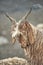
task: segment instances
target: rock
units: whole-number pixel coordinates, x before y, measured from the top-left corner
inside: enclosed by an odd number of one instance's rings
[[[9,43],[8,39],[6,37],[0,36],[0,45]]]
[[[0,65],[29,65],[29,64],[26,59],[16,57],[12,57],[14,58],[11,58],[0,60]]]
[[[35,4],[31,7],[35,10],[43,8],[42,7],[42,5],[38,4]]]

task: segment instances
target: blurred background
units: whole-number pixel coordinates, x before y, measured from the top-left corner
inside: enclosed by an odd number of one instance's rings
[[[19,19],[23,18],[21,17],[24,16],[26,12],[28,12],[30,7],[32,7],[32,11],[30,15],[29,15],[27,19],[28,19],[29,22],[36,26],[37,24],[42,23],[43,23],[43,0],[0,0],[0,59],[9,58],[7,57],[12,57],[16,56],[25,58],[24,52],[22,48],[20,46],[18,42],[17,43],[13,45],[12,42],[10,29],[11,27],[11,23],[7,17],[2,13],[1,12],[1,11],[8,12],[9,15],[13,17],[13,18],[17,20],[18,23]]]

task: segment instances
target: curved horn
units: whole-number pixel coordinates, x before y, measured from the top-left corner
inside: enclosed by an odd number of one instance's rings
[[[26,13],[26,15],[22,18],[27,19],[28,15],[31,13],[32,9],[31,7],[30,10],[30,11]]]
[[[19,19],[19,22],[23,22],[22,21],[27,19],[28,15],[31,13],[32,9],[32,8],[29,9],[31,10],[27,12],[25,16],[24,15],[20,21]]]
[[[7,14],[9,13],[5,13],[5,15],[8,19],[9,18],[10,21],[14,23],[16,23],[16,20],[12,18],[12,17]]]

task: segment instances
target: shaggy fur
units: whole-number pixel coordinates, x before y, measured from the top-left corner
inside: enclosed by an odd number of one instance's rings
[[[11,28],[12,28],[12,32],[11,30],[13,42],[14,43],[17,39],[21,45],[22,49],[23,48],[28,61],[30,64],[31,65],[43,65],[43,31],[38,28],[40,27],[36,27],[31,24],[30,23],[26,21],[28,15],[31,13],[32,9],[30,9],[30,11],[21,19],[17,22],[11,17],[7,14],[5,14],[7,18],[8,17],[13,24]]]
[[[43,33],[38,29],[26,21],[24,22],[22,22],[19,26],[19,31],[22,32],[23,35],[21,35],[21,34],[17,36],[18,40],[20,43],[22,48],[23,48],[28,61],[28,63],[29,61],[31,65],[43,65]]]

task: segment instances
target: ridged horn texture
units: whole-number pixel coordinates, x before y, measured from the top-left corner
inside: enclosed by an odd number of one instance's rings
[[[32,9],[31,7],[30,10],[24,15],[26,16],[21,17],[23,18],[19,20],[19,23],[21,23],[24,19],[25,21],[30,13],[31,13]]]
[[[9,13],[5,13],[5,15],[8,19],[9,18],[9,19],[12,23],[16,23],[16,20],[10,16],[7,14]]]

